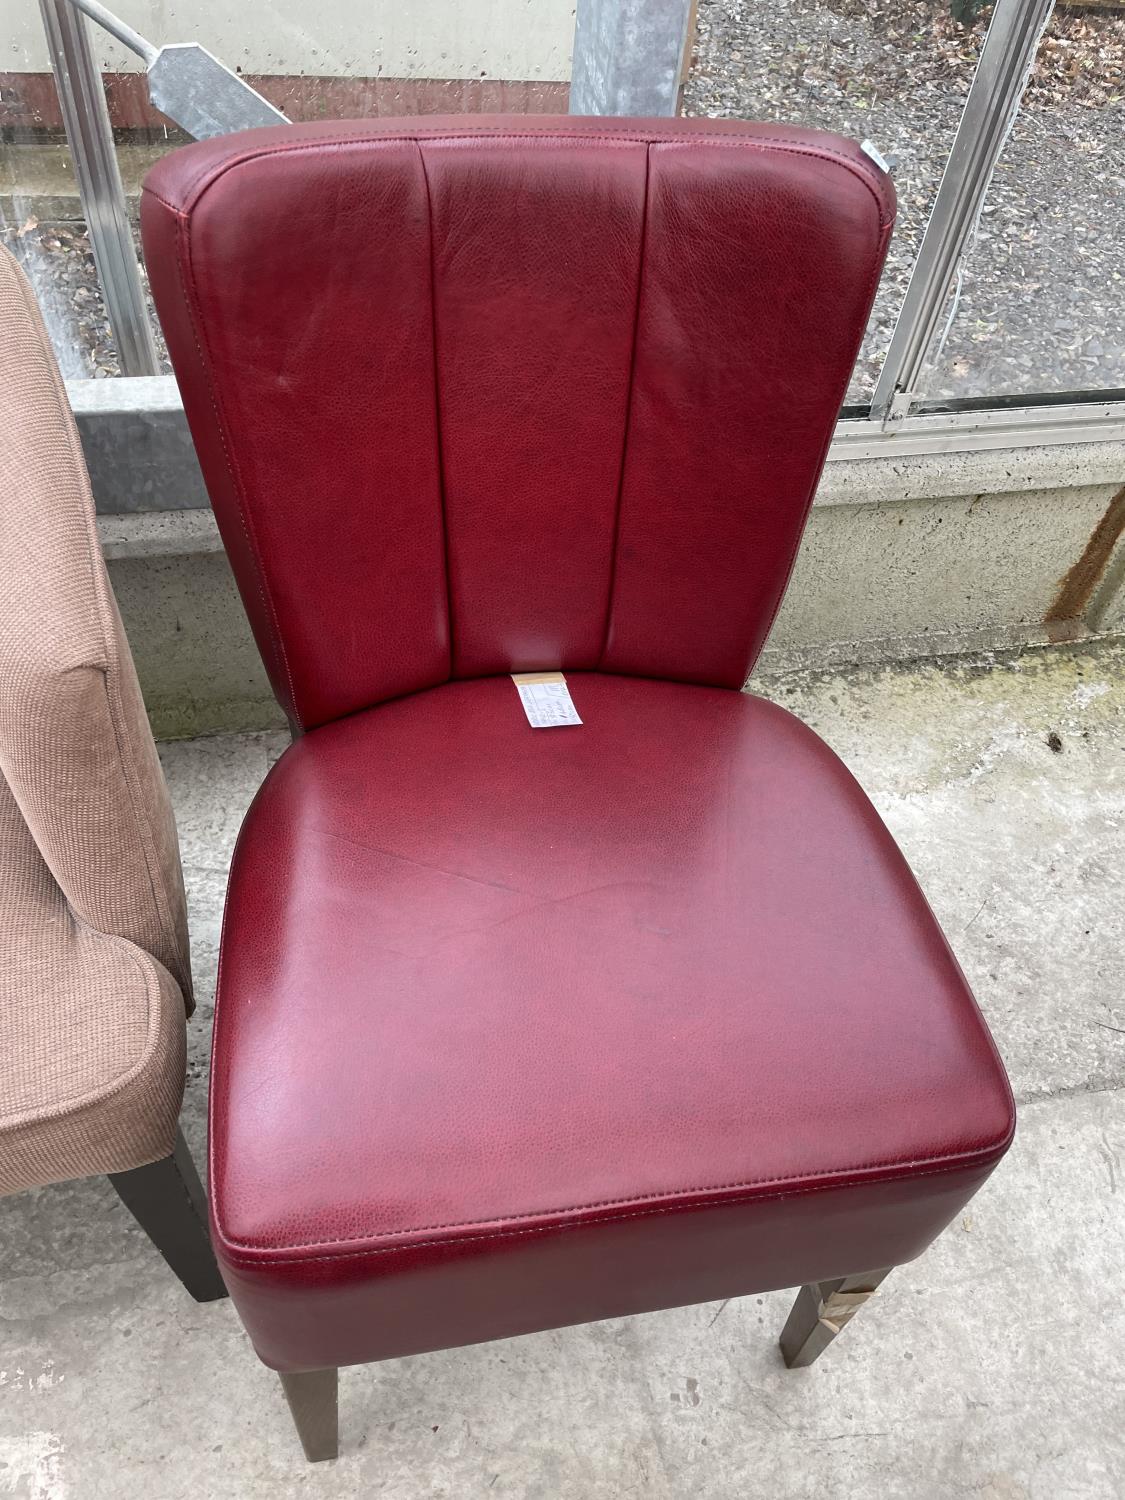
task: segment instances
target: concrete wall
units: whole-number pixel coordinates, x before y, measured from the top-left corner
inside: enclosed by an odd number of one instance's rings
[[[825,472],[791,584],[760,666],[770,671],[922,657],[1079,639],[1125,630],[1122,581],[1125,576],[1125,443],[1104,443],[980,454],[831,462]],[[195,509],[102,516],[100,523],[109,565],[157,733],[165,737],[279,725],[283,718],[272,699],[209,511]]]
[[[330,0],[312,7],[304,0],[255,0],[236,6],[221,0],[194,0],[186,7],[163,0],[113,0],[109,8],[155,44],[195,41],[232,66],[254,74],[419,78],[424,79],[469,78],[566,80],[569,76],[574,24],[574,0],[363,0]],[[4,70],[46,74],[50,70],[36,0],[0,0],[0,35],[4,40]],[[95,26],[96,55],[107,72],[136,71],[139,60]]]
[[[110,575],[129,637],[154,731],[158,738],[179,738],[208,733],[281,726],[285,720],[273,697],[209,511],[182,515],[107,517],[99,523]]]
[[[1123,630],[1122,575],[1125,571],[1125,443],[1101,443],[918,458],[830,464],[825,472],[792,581],[762,660],[766,668],[923,656],[1073,639]]]

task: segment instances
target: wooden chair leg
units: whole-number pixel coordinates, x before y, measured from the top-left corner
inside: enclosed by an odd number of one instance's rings
[[[208,1228],[206,1202],[198,1174],[182,1133],[178,1132],[173,1153],[167,1158],[126,1172],[108,1174],[116,1192],[193,1298],[202,1303],[227,1296],[212,1249]]]
[[[338,1457],[338,1369],[333,1367],[306,1372],[290,1373],[279,1372],[281,1382],[306,1458],[313,1463]]]
[[[780,1345],[785,1363],[789,1368],[801,1368],[812,1364],[837,1336],[845,1325],[874,1292],[893,1267],[807,1285],[800,1290],[780,1338]]]

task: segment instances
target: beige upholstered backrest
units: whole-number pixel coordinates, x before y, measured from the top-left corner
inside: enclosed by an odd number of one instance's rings
[[[134,668],[100,550],[89,483],[73,419],[36,302],[14,259],[0,248],[0,772],[47,868],[79,923],[127,939],[152,954],[174,976],[190,1003],[190,974],[184,893],[173,817]],[[3,944],[9,954],[35,934],[20,930],[23,905],[15,899],[27,855],[26,840],[8,838],[0,849]],[[41,879],[41,870],[24,870],[29,885]]]

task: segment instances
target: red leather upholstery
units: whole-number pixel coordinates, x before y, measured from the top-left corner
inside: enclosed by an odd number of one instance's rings
[[[920,1252],[966,1200],[1007,1146],[1013,1120],[1005,1078],[967,987],[901,855],[853,778],[813,733],[779,707],[729,691],[597,674],[569,677],[582,728],[533,731],[508,678],[448,684],[342,720],[303,737],[274,768],[246,820],[232,870],[223,947],[212,1098],[212,1183],[217,1253],[260,1356],[283,1369],[363,1361],[663,1306],[734,1295],[901,1262]]]
[[[894,213],[888,181],[853,144],[809,132],[714,122],[460,119],[294,127],[214,140],[167,156],[147,180],[142,215],[149,272],[214,506],[275,689],[302,736],[275,767],[249,815],[232,866],[217,1006],[212,1096],[212,1203],[219,1261],[260,1355],[283,1370],[348,1363],[878,1268],[919,1254],[983,1180],[1011,1137],[1012,1105],[1002,1068],[956,964],[891,838],[832,752],[784,711],[737,693],[776,612],[868,311]],[[531,731],[505,671],[564,667],[584,726]]]
[[[617,121],[537,118],[328,124],[259,131],[205,142],[168,155],[147,178],[141,216],[150,276],[217,516],[273,685],[295,724],[305,728],[452,677],[537,668],[602,669],[740,687],[773,620],[871,304],[894,213],[890,182],[854,144],[814,132],[708,121]]]

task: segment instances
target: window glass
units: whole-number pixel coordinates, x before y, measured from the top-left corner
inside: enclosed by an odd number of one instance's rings
[[[42,309],[64,378],[108,376],[119,372],[116,349],[107,323],[91,248],[85,228],[71,156],[62,133],[55,86],[49,69],[38,7],[31,4],[12,5],[0,0],[0,19],[6,44],[0,76],[0,243],[15,255],[28,277]]]
[[[1125,10],[1057,6],[1044,38],[1022,106],[1002,154],[923,375],[921,394],[927,398],[968,398],[1090,390],[1125,386]]]
[[[338,0],[311,10],[305,0],[257,0],[242,6],[211,0],[170,7],[161,0],[107,0],[113,13],[153,44],[197,43],[240,74],[292,120],[463,112],[566,112],[574,17],[573,0],[490,0],[487,5],[441,0],[376,0],[359,6]],[[65,136],[38,7],[33,0],[0,0],[0,33],[9,44],[0,73],[0,241],[15,252],[28,273],[46,316],[62,369],[67,377],[114,375],[120,369],[100,290]],[[101,68],[123,182],[134,227],[141,180],[154,159],[190,138],[150,104],[141,60],[92,22],[86,22],[95,57]],[[169,366],[157,331],[162,369]]]
[[[986,15],[973,14],[972,0],[883,0],[784,0],[699,0],[697,40],[684,94],[684,114],[800,123],[872,142],[892,164],[899,203],[897,227],[871,320],[847,399],[854,403],[869,402],[970,85],[986,27]],[[967,25],[956,20],[950,5],[966,15]]]

